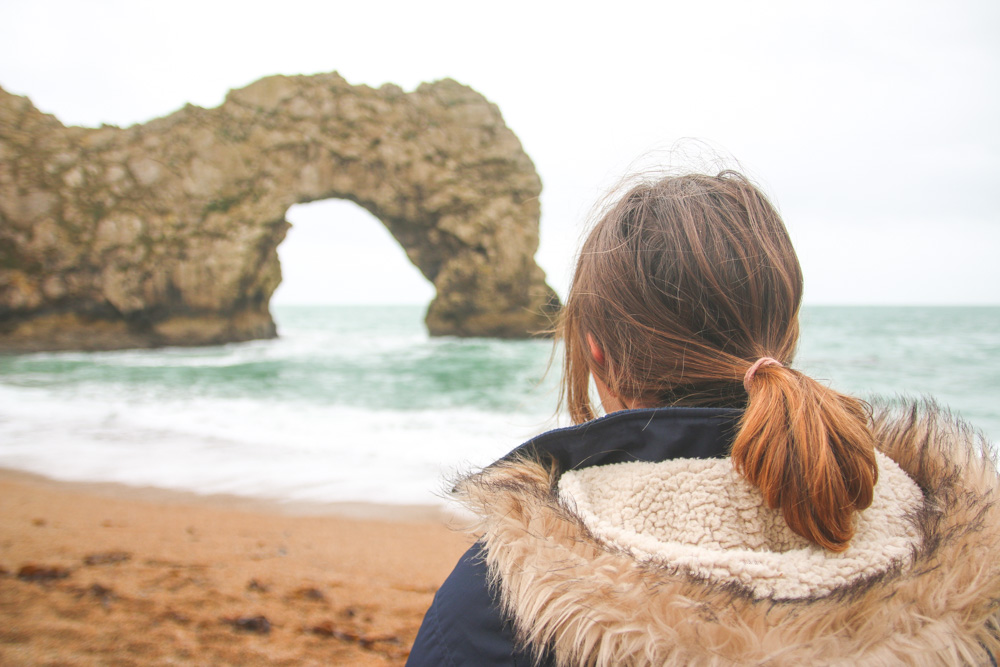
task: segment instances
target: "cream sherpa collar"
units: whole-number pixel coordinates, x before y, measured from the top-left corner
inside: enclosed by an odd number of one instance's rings
[[[857,517],[855,536],[846,552],[834,553],[812,544],[789,529],[779,510],[767,508],[761,493],[734,470],[731,459],[680,459],[655,463],[637,461],[566,472],[559,480],[559,499],[580,518],[592,534],[612,547],[628,551],[640,561],[721,584],[736,583],[751,591],[755,597],[781,600],[821,596],[859,580],[908,564],[920,539],[914,516],[924,499],[918,487],[893,461],[878,453],[879,476],[871,506]]]

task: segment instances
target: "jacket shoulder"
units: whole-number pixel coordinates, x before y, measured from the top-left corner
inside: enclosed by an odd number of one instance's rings
[[[426,614],[407,662],[407,667],[478,665],[490,667],[535,665],[531,656],[517,651],[511,623],[507,620],[491,585],[481,545],[477,543],[464,554],[436,594],[433,602]]]

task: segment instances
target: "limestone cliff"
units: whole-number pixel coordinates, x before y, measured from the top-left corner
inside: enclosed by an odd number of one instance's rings
[[[335,73],[309,76],[272,76],[230,93],[222,105],[210,110],[189,105],[167,117],[124,129],[66,127],[24,98],[0,90],[0,350],[105,349],[167,345],[201,345],[275,336],[268,300],[282,278],[276,249],[287,231],[286,212],[295,203],[334,198],[353,200],[382,221],[438,292],[425,317],[429,331],[436,335],[519,337],[545,327],[556,298],[533,259],[538,243],[540,181],[530,160],[494,105],[471,89],[450,80],[424,84],[409,94],[390,84],[377,89],[351,85]]]

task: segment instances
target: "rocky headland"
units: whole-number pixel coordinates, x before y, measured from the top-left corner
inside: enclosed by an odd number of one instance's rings
[[[475,91],[450,79],[422,85],[409,94],[389,83],[377,89],[352,85],[333,73],[308,76],[271,76],[229,93],[223,104],[210,110],[189,105],[166,117],[130,127],[72,128],[35,108],[29,99],[0,90],[0,351],[84,350],[173,345],[202,345],[274,337],[275,326],[267,305],[282,276],[276,250],[290,227],[284,216],[292,204],[334,198],[351,200],[371,212],[387,228],[437,291],[425,317],[432,335],[522,337],[546,328],[558,301],[533,258],[538,244],[540,181],[532,163],[496,107]]]

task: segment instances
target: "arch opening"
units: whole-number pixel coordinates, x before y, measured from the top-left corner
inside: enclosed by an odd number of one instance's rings
[[[409,260],[404,250],[379,219],[351,200],[329,199],[292,205],[285,216],[291,226],[277,250],[283,277],[271,299],[273,305],[426,305],[436,296],[434,287]]]

